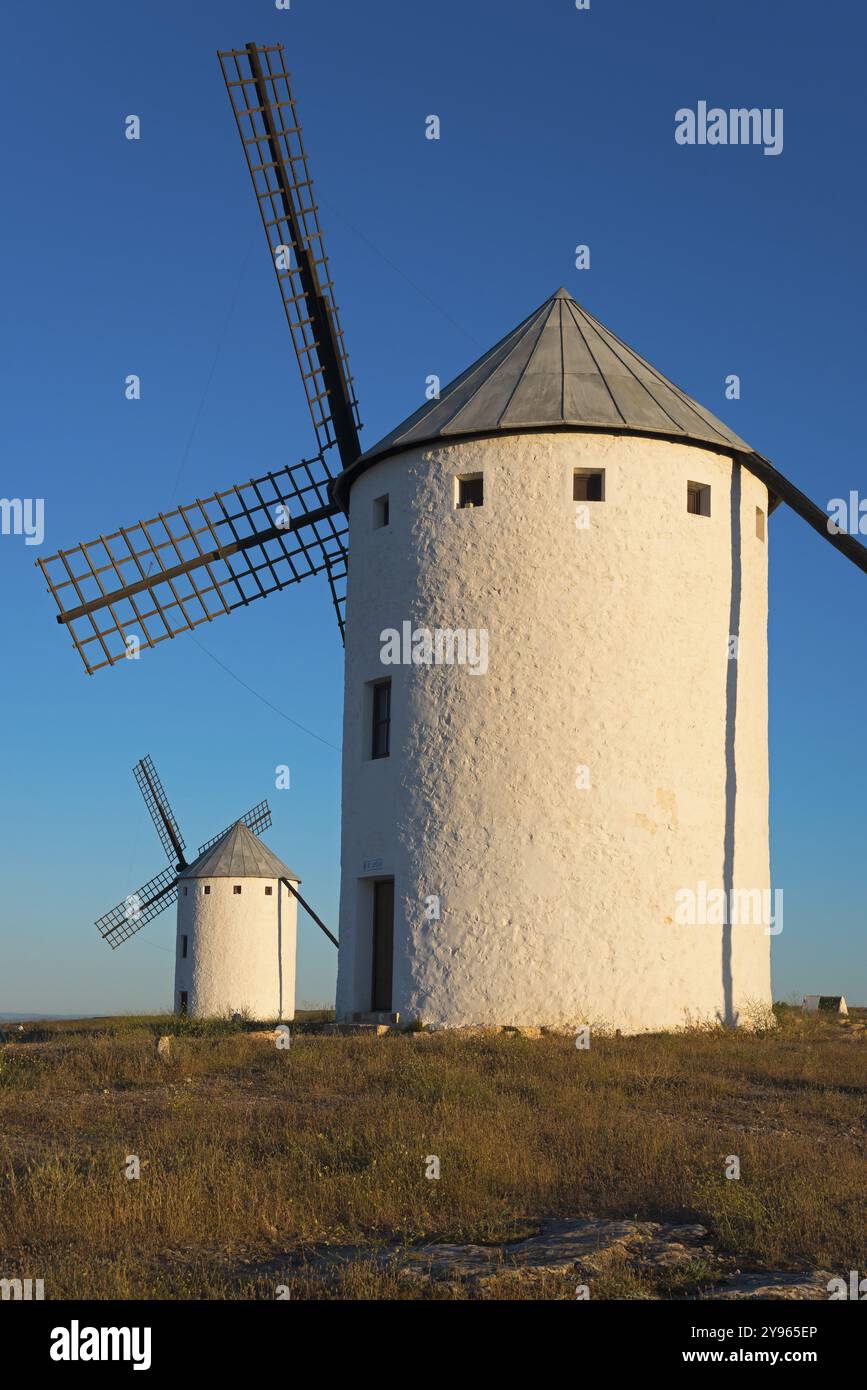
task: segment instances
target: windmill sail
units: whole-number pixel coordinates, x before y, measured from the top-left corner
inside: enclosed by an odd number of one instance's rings
[[[133,768],[135,779],[140,790],[161,842],[169,858],[176,860],[180,866],[185,863],[183,853],[185,843],[151,758],[146,755]]]
[[[305,149],[281,45],[263,46],[248,43],[244,49],[220,52],[218,56],[250,172],[282,298],[320,450],[337,445],[344,468],[360,455],[358,411]]]
[[[828,512],[824,511],[760,455],[754,453],[742,457],[743,464],[768,486],[771,495],[783,501],[832,546],[843,554],[863,572],[867,573],[867,548],[852,535],[837,530],[833,525]]]
[[[267,236],[318,443],[317,456],[66,550],[38,562],[58,609],[57,621],[66,626],[88,674],[129,657],[314,574],[325,572],[342,638],[344,634],[347,563],[345,518],[327,490],[334,477],[325,455],[336,444],[342,469],[359,458],[358,411],[304,146],[281,46],[247,47],[218,54]]]
[[[178,878],[173,868],[166,868],[135,892],[131,894],[96,921],[96,926],[102,936],[114,949],[138,931],[176,901]]]
[[[115,949],[177,901],[179,876],[174,867],[169,866],[98,919],[95,924],[102,937]],[[169,824],[180,846],[184,844],[151,758],[145,757],[134,767],[135,775],[167,853],[177,855],[181,869],[187,867],[181,850],[177,848],[167,830]],[[240,819],[253,833],[260,834],[271,825],[271,815],[267,800],[262,800]],[[200,847],[199,856],[217,842],[227,833],[225,829]]]
[[[254,834],[260,835],[271,826],[272,820],[269,806],[267,800],[259,803],[240,818],[243,824]],[[199,857],[225,836],[238,821],[233,821],[229,826],[200,846],[198,850]]]
[[[347,527],[342,511],[328,499],[329,468],[320,456],[247,482],[37,561],[59,610],[56,620],[66,626],[89,674],[123,659],[320,572],[327,572],[341,634],[345,596]]]

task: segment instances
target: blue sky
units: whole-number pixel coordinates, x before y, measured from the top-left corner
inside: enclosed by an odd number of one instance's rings
[[[427,374],[448,380],[562,284],[607,325],[733,427],[819,503],[867,485],[861,418],[865,361],[863,11],[851,2],[594,0],[586,13],[567,0],[441,0],[429,7],[392,0],[293,0],[288,12],[264,0],[132,5],[7,2],[1,24],[6,43],[2,326],[3,496],[45,498],[46,538],[40,549],[0,536],[3,768],[0,1010],[75,1013],[168,1007],[172,993],[174,914],[168,913],[115,953],[98,940],[92,920],[164,864],[130,771],[140,754],[152,753],[189,842],[196,845],[264,795],[275,810],[269,842],[303,878],[302,890],[329,924],[337,924],[342,656],[325,583],[303,586],[88,679],[55,619],[34,558],[302,457],[314,447],[311,426],[215,50],[252,40],[286,44],[369,445],[421,402]],[[837,991],[865,1004],[865,577],[783,508],[770,521],[771,828],[774,883],[785,891],[785,931],[774,943],[774,995]],[[698,103],[784,108],[784,153],[676,145],[674,111]],[[299,1002],[331,1000],[336,952],[307,924],[299,945]],[[134,112],[143,122],[140,142],[124,139],[124,118]],[[142,400],[124,400],[126,374],[142,376]],[[274,790],[274,767],[290,764],[291,790]],[[741,376],[742,399],[724,400],[726,374]],[[441,116],[441,140],[423,138],[427,114]],[[576,244],[591,246],[591,269],[574,269]]]

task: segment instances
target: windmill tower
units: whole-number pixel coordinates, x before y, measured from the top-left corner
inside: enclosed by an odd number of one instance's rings
[[[268,801],[261,802],[201,846],[192,864],[185,859],[186,844],[150,756],[145,756],[134,766],[134,775],[170,864],[95,922],[99,932],[114,950],[174,903],[178,903],[174,1010],[194,1016],[214,1016],[243,1011],[260,1020],[291,1019],[294,1013],[297,902],[301,904],[328,936],[327,930],[298,892],[299,878],[256,837],[272,825]]]
[[[246,1011],[253,1019],[286,1020],[294,1017],[297,902],[290,886],[301,882],[294,873],[249,831],[240,820],[220,839],[179,874],[178,929],[175,983],[175,1007],[194,1016],[216,1016]]]
[[[679,893],[701,885],[769,894],[767,715],[767,483],[739,461],[750,448],[653,369],[560,290],[431,402],[370,450],[336,483],[335,496],[351,511],[344,737],[343,848],[338,1015],[377,1008],[441,1025],[606,1023],[626,1031],[673,1028],[692,1021],[745,1019],[770,1002],[770,937],[763,924],[678,922]]]
[[[769,463],[560,290],[379,445],[361,454],[359,416],[296,109],[280,47],[248,46],[219,55],[268,242],[316,435],[317,451],[298,462],[37,562],[88,674],[316,574],[326,575],[346,653],[340,946],[337,1005],[340,1018],[374,1012],[444,1024],[605,1022],[622,1029],[667,1028],[708,1017],[733,1025],[769,1003],[769,920],[733,921],[733,895],[763,896],[769,885],[767,808],[766,519],[782,501],[866,573],[867,551]]]

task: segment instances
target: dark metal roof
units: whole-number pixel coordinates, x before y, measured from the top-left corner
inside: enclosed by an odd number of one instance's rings
[[[594,318],[561,288],[517,327],[442,390],[440,398],[426,403],[340,474],[334,486],[334,498],[345,507],[349,488],[357,476],[382,456],[426,443],[531,429],[593,429],[656,435],[702,443],[751,455],[753,449],[720,420],[689,397]]]
[[[239,820],[224,835],[217,843],[209,848],[179,875],[179,879],[226,877],[255,877],[271,879],[287,878],[297,883],[301,880]]]

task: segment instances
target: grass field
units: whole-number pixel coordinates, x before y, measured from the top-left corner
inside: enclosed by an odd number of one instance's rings
[[[777,1006],[778,1027],[760,1036],[718,1031],[595,1040],[586,1052],[568,1038],[407,1034],[379,1038],[322,1036],[301,1026],[285,1051],[239,1024],[193,1024],[174,1018],[126,1018],[6,1027],[0,1060],[0,1276],[44,1278],[46,1297],[273,1297],[280,1258],[324,1245],[444,1240],[483,1243],[525,1235],[539,1216],[617,1216],[704,1223],[716,1250],[743,1268],[867,1269],[867,1032],[862,1013],[845,1022]],[[362,1260],[332,1280],[298,1270],[290,1277],[293,1297],[423,1297]],[[690,1292],[688,1281],[649,1288],[635,1271],[624,1268],[598,1293],[622,1297],[674,1296]],[[725,1158],[740,1156],[741,1180],[725,1179]],[[156,1056],[156,1038],[174,1033],[170,1058]],[[550,1297],[563,1293],[554,1281],[523,1296]],[[440,1157],[440,1180],[425,1177],[429,1154]],[[129,1154],[141,1159],[140,1178],[126,1178]]]

